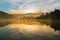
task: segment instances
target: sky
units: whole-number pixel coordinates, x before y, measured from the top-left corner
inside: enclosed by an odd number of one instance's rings
[[[60,0],[0,0],[0,11],[4,11],[9,13],[10,12],[18,12],[18,13],[23,11],[24,10],[29,10],[30,12],[31,9],[36,10],[38,10],[42,12],[49,12],[55,9],[60,9]]]

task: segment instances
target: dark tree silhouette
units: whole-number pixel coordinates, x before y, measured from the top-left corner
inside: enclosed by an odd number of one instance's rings
[[[37,17],[37,19],[53,19],[51,20],[55,19],[56,20],[60,20],[60,10],[56,9],[54,9],[56,10],[49,13],[46,13],[46,15],[42,14],[41,16]]]

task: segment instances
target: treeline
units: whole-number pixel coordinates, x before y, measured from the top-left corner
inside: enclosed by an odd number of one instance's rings
[[[36,18],[39,19],[51,19],[60,20],[60,10],[59,9],[55,9],[55,10],[49,13],[44,14],[46,15],[43,14]]]

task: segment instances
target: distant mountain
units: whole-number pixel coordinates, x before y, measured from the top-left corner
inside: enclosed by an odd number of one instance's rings
[[[43,14],[36,18],[39,19],[50,19],[54,20],[52,19],[59,20],[60,20],[60,10],[56,9],[54,9],[56,10],[49,13],[46,13],[46,15]]]
[[[9,14],[2,11],[0,11],[0,18],[2,19],[11,18],[13,16]]]
[[[0,11],[0,15],[7,15],[9,14],[2,11]]]

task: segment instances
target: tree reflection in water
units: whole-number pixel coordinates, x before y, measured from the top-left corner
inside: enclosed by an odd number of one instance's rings
[[[60,30],[60,21],[58,20],[46,20],[48,21],[44,20],[42,21],[40,20],[36,20],[39,22],[43,25],[43,24],[48,25],[56,31],[56,30]]]

